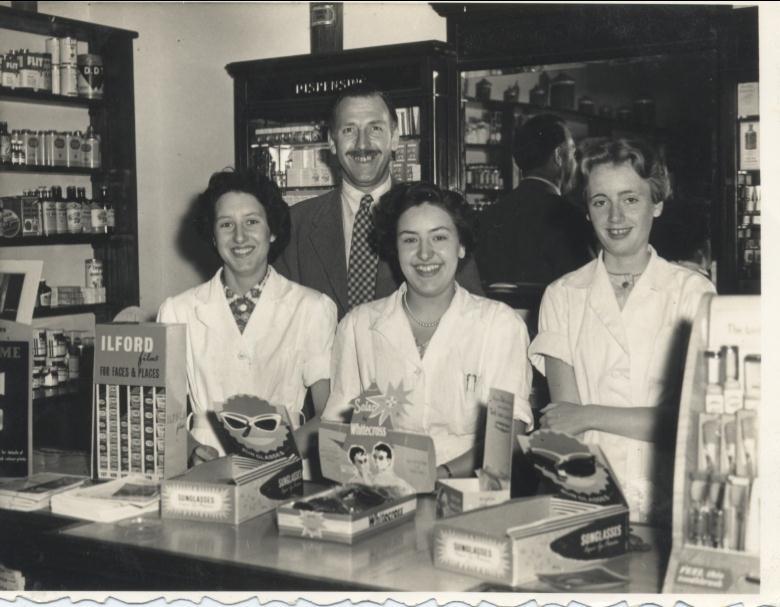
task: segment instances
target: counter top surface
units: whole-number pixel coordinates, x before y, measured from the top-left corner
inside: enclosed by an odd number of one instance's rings
[[[443,591],[510,590],[467,575],[434,568],[432,556],[432,529],[436,520],[434,499],[428,495],[418,498],[418,509],[414,520],[362,540],[351,546],[309,539],[278,536],[275,512],[256,517],[237,526],[165,519],[149,515],[112,524],[81,523],[58,530],[58,541],[70,541],[79,552],[100,559],[102,550],[95,551],[96,547],[110,548],[117,561],[140,563],[164,562],[165,558],[184,559],[191,564],[198,564],[203,572],[215,572],[222,567],[233,571],[231,581],[242,571],[250,587],[252,580],[272,579],[288,589],[298,589],[301,581],[305,587],[370,589],[385,589],[403,591]],[[669,549],[658,545],[659,535],[653,528],[638,526],[633,530],[653,548],[614,559],[609,567],[630,579],[629,584],[610,589],[615,592],[656,593],[660,590]],[[542,591],[563,591],[540,583],[514,590]],[[229,589],[234,583],[222,576],[214,580]],[[209,580],[202,578],[191,580],[198,587],[208,586]]]

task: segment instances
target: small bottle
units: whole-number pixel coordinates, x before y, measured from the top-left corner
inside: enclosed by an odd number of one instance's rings
[[[749,122],[748,126],[748,130],[745,134],[745,142],[744,142],[746,150],[755,150],[757,147],[757,133],[753,129],[753,124]]]
[[[49,192],[44,188],[39,188],[38,192],[40,209],[41,209],[43,235],[50,236],[57,233],[56,205]]]
[[[52,197],[55,203],[56,213],[56,233],[63,234],[67,233],[67,204],[62,195],[61,187],[55,185],[52,189]]]
[[[39,284],[38,295],[38,306],[47,308],[51,306],[51,299],[52,291],[50,287],[46,284],[45,280],[41,280]]]
[[[723,385],[724,405],[724,412],[727,414],[734,414],[743,407],[743,392],[738,378],[739,362],[738,348],[735,346],[724,346],[722,353],[725,349],[725,380]]]
[[[99,204],[97,200],[93,198],[93,200],[90,206],[91,216],[91,223],[92,233],[97,234],[106,233],[107,229],[106,216],[106,210]]]
[[[67,213],[67,232],[70,234],[78,234],[82,232],[82,216],[81,205],[76,195],[76,188],[72,186],[67,186],[67,193],[66,205]]]
[[[0,164],[7,165],[11,165],[11,136],[8,130],[6,122],[0,122]]]
[[[116,225],[114,205],[111,202],[109,194],[108,186],[101,186],[101,195],[102,205],[106,214],[106,233],[114,233]]]
[[[17,130],[13,130],[11,134],[12,155],[11,164],[17,166],[22,166],[26,164],[26,156],[23,147],[23,142],[22,133]]]
[[[91,125],[86,130],[82,145],[83,159],[84,166],[91,168],[100,168],[101,162],[100,137],[96,135]]]
[[[724,413],[724,398],[723,389],[720,382],[720,364],[721,358],[719,352],[708,350],[704,352],[704,355],[707,367],[707,385],[705,395],[705,412],[720,414]]]
[[[82,187],[77,190],[77,197],[80,204],[82,216],[81,223],[83,233],[92,233],[91,205],[90,202],[86,197],[85,188]]]

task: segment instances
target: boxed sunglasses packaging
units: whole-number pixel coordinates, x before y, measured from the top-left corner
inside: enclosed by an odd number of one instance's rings
[[[93,477],[100,479],[117,479],[133,474],[157,481],[183,473],[187,466],[187,433],[185,425],[186,402],[185,325],[149,323],[109,323],[96,325],[95,353],[93,378]]]
[[[352,415],[350,423],[322,421],[319,432],[319,452],[323,476],[342,484],[307,497],[283,504],[276,510],[280,534],[339,542],[349,544],[412,518],[416,510],[416,493],[433,492],[436,476],[433,440],[429,436],[392,429],[396,409],[409,405],[402,387],[389,386],[383,394],[375,384],[351,401]]]
[[[570,436],[549,431],[538,431],[529,436],[518,438],[540,474],[548,482],[545,486],[550,494],[511,500],[498,505],[469,512],[438,521],[434,528],[434,565],[439,568],[465,573],[510,586],[519,586],[542,578],[595,567],[627,551],[629,533],[627,504],[613,472],[598,447],[590,447]]]
[[[286,407],[273,405],[255,396],[235,395],[225,402],[218,418],[224,432],[223,441],[229,455],[197,465],[181,476],[164,481],[162,485],[162,517],[169,518],[237,524],[274,509],[281,502],[302,494],[303,481],[302,462],[292,435],[292,429]]]
[[[439,479],[436,486],[437,516],[445,517],[505,502],[510,499],[511,468],[512,458],[512,439],[514,395],[508,392],[491,388],[487,411],[483,464],[483,468],[477,472],[477,478],[459,479]]]

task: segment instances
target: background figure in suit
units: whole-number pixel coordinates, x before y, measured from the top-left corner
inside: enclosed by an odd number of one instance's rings
[[[328,139],[331,153],[336,157],[341,168],[342,178],[340,186],[328,193],[302,202],[291,208],[291,234],[289,243],[274,265],[283,276],[328,295],[337,305],[339,319],[355,305],[393,293],[404,279],[385,262],[378,259],[371,220],[373,208],[391,187],[390,164],[399,140],[398,122],[394,104],[385,93],[364,83],[343,90],[335,101],[331,112]],[[482,293],[476,267],[472,260],[458,275],[459,283],[471,291]]]
[[[576,173],[575,146],[572,136],[564,121],[551,113],[532,117],[517,130],[513,145],[514,158],[523,175],[518,187],[485,210],[480,222],[480,231],[476,256],[479,272],[485,284],[500,282],[526,282],[547,284],[593,259],[590,245],[593,240],[592,232],[583,211],[562,196],[573,188]]]

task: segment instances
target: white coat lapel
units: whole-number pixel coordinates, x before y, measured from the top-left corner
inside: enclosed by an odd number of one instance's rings
[[[205,293],[205,297],[197,307],[195,311],[197,318],[207,326],[209,330],[217,333],[223,338],[233,332],[238,335],[240,334],[224,295],[224,290],[221,281],[221,274],[222,270],[219,270],[209,283]]]
[[[618,304],[603,261],[599,259],[595,268],[595,274],[589,290],[588,301],[591,308],[597,317],[619,345],[625,353],[629,353],[629,346],[621,315],[621,311]]]
[[[275,311],[278,312],[274,303],[279,297],[282,286],[279,274],[269,265],[268,270],[269,274],[259,299],[251,315],[243,333],[242,338],[245,336],[249,337],[253,340],[257,339],[257,335],[262,335],[268,328],[274,326],[275,321],[274,316]],[[276,318],[277,324],[280,319]]]
[[[406,316],[403,310],[402,297],[405,287],[401,288],[387,301],[385,307],[378,313],[378,317],[371,323],[371,330],[379,334],[380,338],[389,343],[392,349],[400,357],[419,367],[421,362],[414,342],[414,338]]]

